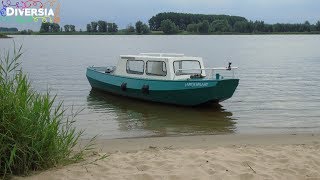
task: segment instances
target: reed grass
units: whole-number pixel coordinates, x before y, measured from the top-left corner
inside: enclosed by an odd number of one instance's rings
[[[57,102],[55,97],[51,97],[49,91],[45,94],[41,94],[33,90],[27,76],[22,70],[19,60],[22,55],[22,45],[18,48],[14,48],[13,52],[7,51],[0,53],[0,179],[9,177],[12,175],[26,175],[35,170],[44,170],[52,167],[76,162],[82,159],[87,151],[92,149],[92,141],[88,144],[79,149],[75,150],[83,131],[77,131],[73,125],[74,121],[74,116],[67,116],[62,102]]]

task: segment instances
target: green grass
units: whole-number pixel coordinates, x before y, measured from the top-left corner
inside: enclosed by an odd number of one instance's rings
[[[14,51],[10,53],[10,51],[0,52],[0,145],[0,179],[9,177],[12,175],[28,175],[31,171],[42,170],[57,166],[64,165],[82,160],[86,152],[92,149],[92,141],[87,145],[77,150],[75,150],[83,131],[78,131],[73,127],[74,120],[74,116],[67,116],[62,103],[56,101],[55,97],[51,98],[50,93],[41,94],[33,90],[27,76],[21,69],[19,59],[22,55],[21,47],[19,48],[14,48]]]

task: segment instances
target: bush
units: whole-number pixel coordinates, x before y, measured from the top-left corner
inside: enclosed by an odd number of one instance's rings
[[[161,30],[166,34],[174,34],[178,32],[179,30],[179,29],[175,24],[175,23],[168,19],[167,20],[163,20],[161,23]]]
[[[61,102],[56,102],[55,97],[51,98],[49,91],[44,95],[38,93],[32,89],[30,82],[27,77],[22,71],[18,61],[22,54],[20,49],[14,51],[12,56],[9,51],[0,54],[0,133],[0,177],[6,177],[9,175],[24,175],[34,170],[42,170],[50,168],[57,165],[62,165],[78,161],[83,158],[85,150],[90,149],[91,143],[76,152],[73,149],[77,144],[82,131],[77,132],[73,125],[73,118],[68,118],[65,114],[66,110],[62,106]]]

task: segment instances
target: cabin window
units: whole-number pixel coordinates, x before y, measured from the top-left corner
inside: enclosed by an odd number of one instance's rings
[[[202,74],[201,66],[199,61],[193,60],[182,60],[180,61],[174,61],[174,71],[176,74],[177,75],[189,75],[198,74]],[[183,70],[178,70],[181,69]]]
[[[150,75],[161,76],[166,76],[167,74],[167,72],[166,63],[162,61],[147,61],[146,66],[146,74]]]
[[[144,61],[140,60],[127,60],[127,64],[126,67],[127,73],[132,74],[138,74],[142,75],[144,72]]]

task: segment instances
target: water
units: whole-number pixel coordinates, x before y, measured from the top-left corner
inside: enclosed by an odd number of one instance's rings
[[[279,133],[320,132],[320,36],[314,35],[260,35],[258,36],[15,36],[16,44],[23,43],[25,52],[23,59],[23,68],[29,75],[36,89],[43,92],[49,89],[58,95],[58,99],[64,101],[67,108],[74,104],[74,109],[85,109],[78,115],[76,126],[81,129],[86,129],[86,138],[97,134],[106,139],[113,138],[210,134],[228,134],[233,133],[244,134]],[[136,54],[141,52],[171,52],[203,57],[206,66],[213,67],[226,66],[229,61],[240,68],[237,73],[240,80],[239,86],[232,98],[217,105],[194,108],[179,107],[131,100],[92,91],[90,86],[86,79],[85,74],[86,67],[94,65],[98,66],[115,65],[120,54]],[[0,49],[12,47],[12,40],[0,39]]]

